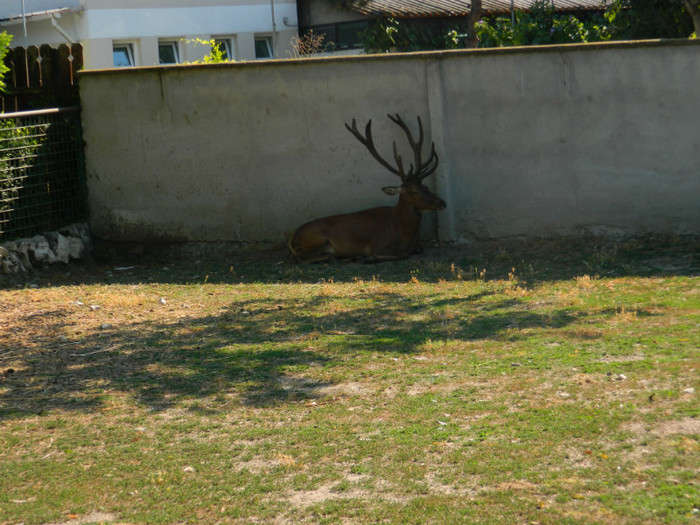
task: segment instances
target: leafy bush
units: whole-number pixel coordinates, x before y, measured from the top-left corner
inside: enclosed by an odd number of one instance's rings
[[[528,12],[516,11],[513,25],[510,17],[498,17],[494,19],[483,19],[477,25],[477,33],[479,40],[479,47],[492,47],[561,44],[598,41],[610,39],[608,21],[604,16],[597,14],[592,15],[588,19],[582,20],[572,15],[556,13],[551,0],[536,0],[531,6]]]
[[[41,200],[46,192],[41,191],[41,185],[28,183],[31,171],[39,148],[41,144],[41,139],[35,135],[31,128],[18,127],[14,119],[0,119],[0,218],[5,219],[13,215],[17,219],[17,214],[27,211],[20,209],[19,199],[22,198],[22,207],[27,209],[32,205],[36,204],[37,199]],[[0,234],[2,234],[2,224],[0,224]],[[44,205],[42,201],[37,205]]]
[[[560,44],[650,38],[687,38],[693,31],[693,23],[682,0],[612,0],[604,13],[592,13],[579,16],[556,12],[552,0],[535,0],[527,11],[516,10],[512,20],[510,16],[485,17],[476,25],[479,47],[492,47]],[[469,29],[467,21],[440,24],[423,21],[400,20],[393,18],[385,18],[377,21],[360,36],[366,53],[450,49],[466,47],[466,39]]]
[[[442,27],[438,25],[431,26],[389,17],[380,19],[360,35],[360,40],[366,53],[407,52],[425,50],[434,50],[453,49],[465,47],[467,22],[455,23]]]
[[[234,60],[228,57],[226,51],[221,44],[216,42],[215,39],[205,40],[200,38],[188,39],[182,39],[185,44],[191,44],[205,46],[211,51],[200,60],[196,60],[192,62],[184,62],[187,63],[216,63],[233,62]]]
[[[683,0],[614,0],[605,13],[610,23],[610,31],[614,39],[619,40],[649,39],[660,38],[687,38],[693,31],[692,19],[688,14]]]
[[[0,34],[0,92],[4,92],[6,85],[4,79],[5,74],[10,70],[5,64],[4,59],[6,55],[9,50],[9,45],[13,37],[5,32],[0,33]]]

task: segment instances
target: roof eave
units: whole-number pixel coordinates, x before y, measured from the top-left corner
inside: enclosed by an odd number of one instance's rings
[[[0,19],[0,26],[16,24],[26,18],[27,21],[36,21],[68,13],[80,12],[84,9],[79,6],[77,7],[68,7],[48,10],[31,12],[22,14],[22,13],[17,14],[4,18]]]

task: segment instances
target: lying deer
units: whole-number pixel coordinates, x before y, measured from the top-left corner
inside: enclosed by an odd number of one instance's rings
[[[355,118],[350,126],[346,123],[346,127],[369,151],[378,162],[391,172],[399,176],[402,182],[401,186],[381,188],[386,194],[399,196],[398,203],[392,207],[378,207],[356,212],[317,219],[299,227],[289,240],[288,248],[293,257],[300,262],[330,261],[336,258],[361,258],[368,262],[375,262],[401,259],[420,251],[419,234],[422,212],[433,210],[443,210],[446,206],[445,202],[434,194],[422,183],[423,179],[435,171],[439,162],[434,143],[427,161],[422,162],[422,150],[424,138],[422,123],[418,117],[419,136],[416,141],[404,121],[397,115],[388,117],[404,131],[414,155],[414,160],[406,173],[402,158],[398,155],[395,141],[393,145],[395,167],[383,159],[376,150],[371,133],[371,119],[367,123],[364,136],[358,131]]]

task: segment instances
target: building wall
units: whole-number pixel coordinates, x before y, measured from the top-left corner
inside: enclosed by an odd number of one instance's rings
[[[82,0],[80,10],[63,13],[56,21],[70,36],[84,45],[86,69],[113,68],[112,42],[127,42],[133,44],[136,65],[147,66],[158,64],[158,39],[174,40],[179,43],[181,61],[194,61],[209,53],[207,46],[194,43],[187,44],[180,39],[193,40],[197,38],[204,40],[221,37],[231,38],[234,42],[233,58],[237,60],[255,60],[254,40],[256,36],[270,36],[275,44],[275,56],[285,58],[291,49],[290,41],[296,34],[296,0],[274,0],[274,24],[272,2],[268,0],[207,0],[206,5],[190,0]],[[22,20],[0,27],[14,36],[12,46],[51,44],[55,45],[66,42],[66,38],[53,26],[49,15],[29,17],[27,25],[27,36],[25,40]],[[56,8],[65,4],[61,2],[54,2]],[[40,7],[53,7],[49,3]],[[28,5],[26,11],[31,12]]]
[[[368,17],[351,10],[344,10],[336,7],[326,0],[304,0],[298,2],[298,14],[300,26],[305,27],[315,25],[334,23],[355,21],[367,19]]]
[[[445,211],[429,214],[424,236],[453,240],[475,237],[532,236],[632,233],[700,234],[700,136],[697,132],[700,98],[690,96],[700,84],[700,42],[680,41],[464,51],[235,64],[85,72],[80,78],[92,230],[97,237],[114,240],[214,240],[281,241],[298,225],[316,217],[396,202],[379,189],[397,182],[343,127],[355,117],[361,126],[371,117],[377,147],[390,159],[392,140],[407,154],[404,135],[384,115],[399,112],[415,130],[417,114],[422,117],[429,141],[434,139],[441,162],[436,174],[425,180],[449,203]]]

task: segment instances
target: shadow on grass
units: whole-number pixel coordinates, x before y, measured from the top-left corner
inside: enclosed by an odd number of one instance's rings
[[[605,277],[642,276],[700,276],[700,238],[689,237],[651,237],[614,241],[591,238],[529,239],[506,239],[458,244],[427,245],[425,253],[403,260],[374,264],[347,262],[332,264],[299,265],[292,263],[283,248],[270,246],[245,246],[234,243],[190,243],[179,245],[155,246],[130,253],[119,245],[106,257],[85,264],[59,265],[29,275],[11,276],[0,275],[0,288],[32,285],[37,287],[102,283],[136,284],[145,283],[189,284],[206,282],[211,284],[266,283],[315,283],[320,281],[351,282],[377,280],[385,282],[407,282],[415,278],[425,283],[449,280],[497,280],[515,278],[527,286],[585,275]]]
[[[8,418],[54,410],[89,411],[109,406],[123,396],[155,411],[175,406],[193,406],[198,400],[200,409],[217,411],[232,401],[256,407],[309,401],[323,396],[330,382],[313,380],[306,377],[328,377],[333,369],[369,353],[409,354],[421,351],[428,340],[485,340],[512,336],[503,333],[514,328],[562,328],[575,321],[577,316],[569,311],[539,312],[513,298],[482,301],[486,294],[424,302],[424,298],[391,293],[370,294],[362,301],[338,304],[333,297],[319,296],[303,301],[265,298],[233,303],[215,316],[178,318],[160,322],[133,322],[108,326],[70,341],[54,339],[65,321],[64,312],[53,311],[41,313],[40,331],[33,338],[39,347],[30,349],[10,348],[3,351],[3,361],[13,359],[17,370],[0,381],[0,417]],[[23,322],[32,323],[31,316]]]
[[[290,300],[257,299],[251,302],[235,302],[213,317],[186,316],[154,322],[123,323],[66,341],[55,340],[66,320],[63,311],[32,313],[15,326],[1,327],[20,332],[27,325],[35,325],[32,349],[9,347],[0,340],[0,418],[55,409],[87,411],[108,406],[115,395],[132,397],[140,404],[156,411],[201,400],[200,406],[217,411],[211,398],[233,399],[250,407],[309,401],[323,396],[330,383],[303,379],[314,368],[331,370],[361,352],[416,353],[430,340],[483,340],[517,336],[517,329],[558,329],[575,322],[578,314],[568,310],[535,309],[511,297],[487,297],[492,291],[461,298],[439,298],[431,302],[423,296],[366,293],[363,301],[348,302],[335,310],[328,296]],[[699,275],[698,243],[692,239],[681,242],[643,244],[638,242],[603,246],[559,243],[496,243],[455,247],[430,247],[425,254],[401,261],[371,265],[357,263],[301,266],[290,264],[281,250],[263,251],[213,245],[191,247],[186,257],[173,259],[167,251],[134,260],[85,267],[61,269],[34,277],[36,287],[92,283],[245,283],[392,282],[509,279],[514,275],[523,286],[582,275]],[[612,309],[598,315],[615,315]]]

